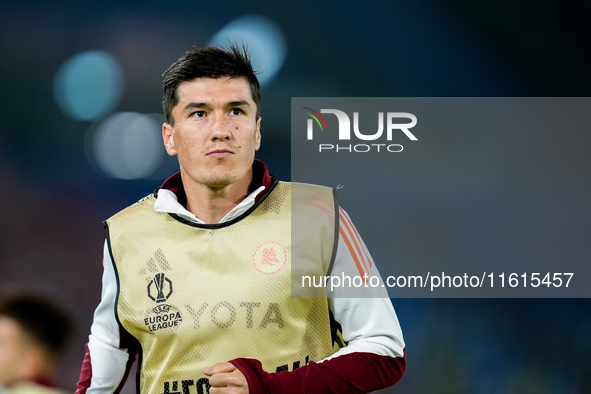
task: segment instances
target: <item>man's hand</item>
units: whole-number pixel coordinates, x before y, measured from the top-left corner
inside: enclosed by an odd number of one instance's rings
[[[214,366],[204,371],[205,375],[210,376],[209,383],[211,387],[209,391],[210,394],[248,394],[249,392],[247,380],[240,370],[238,370],[233,364],[226,362],[214,364]]]

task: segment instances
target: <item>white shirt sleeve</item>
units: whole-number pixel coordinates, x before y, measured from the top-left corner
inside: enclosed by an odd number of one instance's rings
[[[124,377],[129,356],[127,350],[120,348],[120,335],[119,326],[115,314],[117,295],[118,290],[116,277],[112,260],[111,260],[107,242],[105,242],[104,251],[104,270],[102,280],[102,291],[100,303],[95,311],[88,346],[92,371],[91,383],[86,394],[109,394],[114,393]]]
[[[355,352],[367,352],[390,357],[403,357],[405,345],[399,322],[380,275],[370,254],[346,212],[339,207],[339,237],[334,264],[330,273],[330,277],[339,277],[339,286],[332,287],[328,286],[327,291],[329,306],[333,313],[335,320],[341,324],[343,337],[348,345],[322,361],[327,360],[338,356]],[[361,284],[358,288],[354,286]]]

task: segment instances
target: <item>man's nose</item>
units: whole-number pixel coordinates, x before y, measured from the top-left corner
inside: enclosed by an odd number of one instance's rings
[[[213,115],[213,121],[211,133],[212,140],[226,140],[230,139],[231,135],[229,131],[229,123],[224,114],[219,114],[217,113]]]

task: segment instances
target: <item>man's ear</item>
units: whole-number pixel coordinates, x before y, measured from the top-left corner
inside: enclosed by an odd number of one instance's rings
[[[256,132],[255,130],[256,136],[255,135],[256,140],[255,147],[255,151],[258,151],[260,147],[261,143],[261,135],[260,130],[261,118],[259,115],[256,125]]]
[[[171,156],[177,155],[177,152],[174,141],[174,127],[167,123],[164,123],[162,127],[162,134],[165,148],[168,154]]]

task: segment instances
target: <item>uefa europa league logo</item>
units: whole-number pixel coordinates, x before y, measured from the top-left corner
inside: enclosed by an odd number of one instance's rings
[[[147,288],[149,298],[158,303],[165,302],[169,298],[173,291],[172,283],[170,279],[166,278],[164,273],[160,273],[155,275],[153,279],[150,282]],[[152,296],[154,286],[156,293],[156,297]],[[165,287],[168,287],[167,296],[164,295],[165,291]]]

